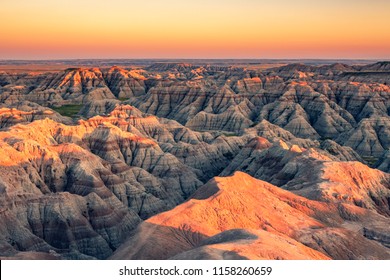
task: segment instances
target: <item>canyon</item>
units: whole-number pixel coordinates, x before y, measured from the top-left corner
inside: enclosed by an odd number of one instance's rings
[[[0,258],[5,259],[390,259],[390,62],[360,63],[282,63],[263,67],[257,64],[160,62],[147,61],[140,65],[78,65],[42,71],[12,71],[2,66],[0,76]]]

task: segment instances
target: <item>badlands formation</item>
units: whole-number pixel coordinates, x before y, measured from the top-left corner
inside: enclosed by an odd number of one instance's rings
[[[390,62],[379,62],[367,65],[350,65],[342,64],[320,65],[291,64],[267,69],[262,68],[178,63],[156,63],[141,67],[70,68],[51,72],[0,72],[0,258],[5,259],[390,259]]]

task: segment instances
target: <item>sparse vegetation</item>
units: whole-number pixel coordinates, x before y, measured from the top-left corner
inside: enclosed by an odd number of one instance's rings
[[[69,117],[73,117],[72,118],[76,116],[82,107],[84,105],[80,104],[67,104],[69,105],[64,105],[60,107],[54,108],[56,107],[51,108],[54,110],[61,114],[61,115]]]

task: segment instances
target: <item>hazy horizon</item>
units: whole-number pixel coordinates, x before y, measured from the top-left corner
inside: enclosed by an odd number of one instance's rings
[[[115,58],[106,57],[102,58],[50,58],[46,59],[42,58],[34,59],[26,59],[14,58],[6,59],[0,58],[0,62],[12,62],[10,61],[21,62],[27,61],[36,62],[42,62],[51,61],[55,62],[68,61],[111,61],[109,60],[118,61],[133,61],[163,61],[171,62],[204,61],[245,61],[266,62],[297,61],[379,61],[389,61],[390,58],[377,58],[373,59],[367,58],[233,58],[229,57],[223,58],[191,58],[193,57],[185,58],[166,58],[162,57],[140,58],[125,58]]]
[[[88,60],[92,61],[97,60],[150,60],[175,61],[202,60],[241,60],[268,61],[379,61],[390,61],[390,56],[385,58],[353,57],[342,57],[336,58],[332,57],[326,58],[328,57],[323,58],[321,57],[317,58],[309,57],[271,57],[267,58],[263,57],[256,58],[224,57],[185,57],[181,58],[169,57],[100,57],[80,57],[76,58],[72,57],[62,57],[40,58],[25,58],[21,57],[7,58],[0,57],[0,61],[67,61]]]

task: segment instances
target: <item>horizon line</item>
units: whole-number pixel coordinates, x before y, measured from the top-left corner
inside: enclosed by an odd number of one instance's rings
[[[261,60],[265,61],[270,60],[268,61],[279,60],[297,60],[297,61],[301,60],[324,61],[328,60],[335,61],[339,60],[350,61],[358,60],[367,61],[390,61],[390,58],[50,58],[46,59],[42,58],[32,59],[7,58],[6,58],[0,58],[0,62],[7,61],[73,61],[88,60],[92,61],[103,60]]]

